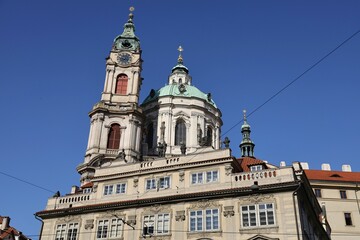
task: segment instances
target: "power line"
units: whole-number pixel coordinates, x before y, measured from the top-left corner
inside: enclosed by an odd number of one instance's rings
[[[293,84],[297,81],[303,76],[314,68],[318,65],[328,57],[358,34],[360,33],[360,29],[350,36],[328,53],[308,68],[297,77],[290,82],[274,94],[263,103],[250,112],[247,116],[248,117],[249,117],[260,109],[264,106]],[[233,126],[223,134],[221,135],[223,136],[227,133],[229,132],[243,121],[244,120],[241,120]]]
[[[16,180],[27,184],[32,186],[43,190],[51,193],[56,193],[53,191],[38,185],[25,180],[19,178],[6,173],[0,171],[0,174],[2,174],[8,177],[12,178]]]

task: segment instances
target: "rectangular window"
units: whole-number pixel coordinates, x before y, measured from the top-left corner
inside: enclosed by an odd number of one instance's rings
[[[146,183],[146,189],[148,190],[152,189],[156,189],[156,179],[148,179]]]
[[[316,189],[314,190],[316,197],[321,198],[322,197],[321,190],[322,189]]]
[[[160,213],[162,214],[146,215],[144,216],[143,221],[143,235],[158,235],[165,234],[169,233],[170,229],[170,214],[164,213],[166,214]]]
[[[113,219],[111,220],[110,231],[110,238],[114,237],[118,237],[122,235],[123,223],[122,219],[115,218],[117,219]]]
[[[57,225],[56,231],[56,235],[55,240],[65,240],[66,230],[66,224],[60,224],[62,225]]]
[[[352,226],[352,222],[351,213],[344,213],[345,221],[346,226]]]
[[[340,195],[341,199],[347,199],[347,195],[345,190],[340,190]]]
[[[56,230],[55,236],[55,240],[76,240],[77,238],[78,229],[79,225],[78,223],[70,223],[67,225],[68,224],[63,224],[57,225]]]
[[[164,177],[161,177],[157,179],[153,178],[154,179],[148,179],[146,182],[146,190],[157,189],[163,189],[170,188],[170,177],[168,176]]]
[[[217,170],[213,170],[213,171],[200,172],[194,173],[191,174],[191,184],[201,184],[206,183],[217,182],[218,180],[218,172]]]
[[[267,203],[269,204],[262,204],[250,205],[242,206],[241,209],[242,227],[247,227],[264,226],[275,225],[274,209],[274,205],[271,203]]]
[[[85,188],[84,190],[83,188],[83,193],[86,194],[87,193],[91,193],[92,192],[92,188]]]
[[[190,211],[190,219],[189,224],[190,232],[210,231],[214,231],[219,230],[219,210],[217,209],[206,209],[204,210],[198,210]]]
[[[263,166],[261,165],[253,165],[255,166],[250,166],[250,171],[252,172],[256,171],[260,171],[263,170]]]
[[[159,188],[162,189],[171,187],[170,186],[170,177],[161,177],[163,178],[159,178],[158,182],[159,181],[158,185],[159,183]]]
[[[103,194],[106,195],[118,194],[122,194],[126,192],[126,183],[117,183],[119,184],[106,185],[104,186],[104,190]]]
[[[99,220],[98,224],[97,233],[97,239],[102,239],[107,238],[108,231],[108,227],[109,221],[107,220]]]
[[[111,195],[113,192],[113,185],[106,185],[104,188],[104,195]]]
[[[122,184],[116,184],[116,194],[120,194],[125,193],[126,185],[125,183],[120,183]]]
[[[218,171],[210,171],[206,172],[206,182],[217,182],[218,180]]]
[[[203,173],[201,172],[197,173],[193,173],[191,176],[191,183],[194,184],[202,184],[203,182]]]

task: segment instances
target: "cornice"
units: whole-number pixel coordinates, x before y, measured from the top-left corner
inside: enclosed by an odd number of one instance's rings
[[[149,168],[145,168],[132,171],[128,171],[114,174],[111,174],[103,176],[96,176],[91,180],[96,181],[107,180],[111,179],[115,177],[120,177],[131,176],[136,175],[137,176],[151,172],[163,172],[167,169],[178,170],[178,168],[181,168],[199,165],[203,165],[214,164],[219,162],[234,161],[233,157],[223,157],[225,158],[220,158],[202,161],[194,162],[190,162],[175,164],[170,164],[165,166]],[[144,163],[139,163],[141,164],[146,163],[148,162],[142,162]]]
[[[249,187],[225,189],[221,189],[203,192],[198,192],[183,194],[177,194],[168,196],[164,196],[152,198],[139,199],[124,201],[111,202],[107,203],[95,204],[84,206],[51,210],[46,210],[35,213],[35,214],[43,219],[47,219],[72,215],[98,212],[102,212],[110,210],[119,210],[131,208],[136,208],[153,206],[155,204],[170,204],[182,202],[193,202],[206,199],[209,200],[224,198],[246,196],[254,194],[275,193],[291,191],[295,190],[298,186],[297,182],[293,181],[291,182],[286,182],[261,186],[259,190],[255,192]]]

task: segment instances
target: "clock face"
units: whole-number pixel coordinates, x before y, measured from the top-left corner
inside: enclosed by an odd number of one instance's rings
[[[122,53],[120,54],[119,54],[117,59],[120,64],[125,65],[129,65],[131,62],[131,55],[127,53]]]

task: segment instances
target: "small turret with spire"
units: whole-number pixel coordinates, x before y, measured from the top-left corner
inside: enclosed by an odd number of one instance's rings
[[[241,151],[242,157],[254,157],[254,149],[255,145],[252,141],[250,137],[251,129],[250,125],[247,122],[246,114],[246,110],[243,110],[244,123],[243,124],[241,128],[241,131],[243,139],[242,140],[239,146]]]
[[[177,64],[172,68],[171,74],[169,78],[169,84],[176,84],[184,86],[187,85],[191,85],[191,77],[190,77],[188,68],[184,65],[182,53],[184,50],[180,45],[177,50],[179,51],[179,55],[177,60]],[[183,86],[181,89],[185,90],[184,89]]]

